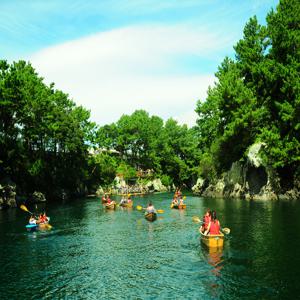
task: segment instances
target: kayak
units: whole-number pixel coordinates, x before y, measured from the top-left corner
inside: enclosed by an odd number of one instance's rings
[[[128,208],[132,208],[133,206],[133,201],[130,201],[130,202],[119,204],[120,206]]]
[[[41,223],[39,224],[38,225],[38,229],[41,230],[49,230],[53,227],[48,223]]]
[[[105,204],[105,208],[110,210],[114,210],[116,207],[116,203],[112,202],[114,203],[109,204]]]
[[[186,209],[186,204],[171,204],[170,207],[172,209]]]
[[[36,231],[37,230],[39,226],[36,224],[29,224],[25,226],[28,232],[29,231]]]
[[[45,230],[49,230],[53,227],[49,224],[50,218],[51,217],[47,217],[48,219],[48,221],[44,223],[32,224],[28,224],[25,226],[27,230],[28,231]]]
[[[214,235],[205,235],[200,231],[200,227],[199,229],[199,231],[201,238],[201,240],[207,247],[212,248],[218,248],[223,247],[224,241],[224,234]]]
[[[157,218],[157,214],[153,212],[149,213],[147,212],[145,213],[145,217],[148,221],[152,222],[156,220]]]

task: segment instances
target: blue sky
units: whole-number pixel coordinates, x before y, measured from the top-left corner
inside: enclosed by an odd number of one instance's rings
[[[146,109],[152,114],[158,115],[166,119],[172,116],[182,123],[194,124],[196,116],[194,110],[198,99],[204,100],[208,86],[213,84],[215,71],[225,56],[234,56],[233,45],[241,38],[244,25],[251,16],[256,15],[261,24],[265,24],[265,17],[271,8],[275,8],[279,1],[269,0],[250,0],[246,1],[236,0],[202,0],[162,1],[152,0],[112,1],[56,0],[47,1],[39,0],[0,0],[0,48],[1,58],[11,61],[21,59],[30,61],[47,83],[54,82],[58,88],[70,94],[74,101],[91,110],[92,119],[101,124],[114,122],[124,113],[131,113],[136,109]]]

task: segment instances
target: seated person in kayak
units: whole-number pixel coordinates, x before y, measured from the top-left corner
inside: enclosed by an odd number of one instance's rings
[[[146,209],[146,213],[156,213],[156,210],[151,202],[150,201]]]
[[[47,217],[45,212],[43,213],[41,213],[39,217],[39,221],[38,219],[37,223],[44,224],[48,222],[48,217]]]
[[[209,235],[219,235],[220,233],[220,227],[221,229],[220,223],[217,218],[216,212],[214,211],[212,211],[211,216],[211,221],[209,222],[207,230],[204,233],[206,236],[209,232]]]
[[[121,199],[120,204],[124,204],[127,203],[127,199],[125,197],[121,197],[123,198]]]
[[[37,222],[34,216],[32,214],[29,220],[29,224],[32,225],[36,225],[37,223]]]
[[[184,201],[182,196],[180,196],[180,201],[179,205],[184,205],[184,202],[182,201]]]
[[[203,217],[203,221],[201,222],[203,222],[200,229],[203,234],[206,231],[211,220],[211,214],[210,209],[207,209]]]
[[[172,205],[178,205],[178,201],[177,197],[174,197],[172,201]]]

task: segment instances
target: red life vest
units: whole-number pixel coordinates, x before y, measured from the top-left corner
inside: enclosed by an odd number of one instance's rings
[[[210,228],[209,233],[212,234],[220,234],[220,227],[219,222],[217,219],[215,222],[211,221],[210,226]]]

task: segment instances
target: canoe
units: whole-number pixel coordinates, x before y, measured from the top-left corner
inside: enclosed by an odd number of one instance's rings
[[[110,210],[114,210],[116,207],[116,203],[112,202],[114,203],[109,204],[105,204],[105,208]]]
[[[178,205],[174,204],[171,204],[170,207],[172,209],[179,209],[179,205],[177,204]]]
[[[224,234],[214,235],[205,235],[200,231],[200,227],[199,229],[199,231],[201,238],[201,240],[207,247],[212,248],[218,248],[223,247],[224,241]]]
[[[128,208],[132,208],[133,206],[133,201],[130,201],[130,202],[119,204],[120,206]]]
[[[28,232],[29,231],[36,231],[38,229],[38,225],[36,224],[29,224],[25,226]]]
[[[152,222],[156,220],[157,216],[157,214],[153,212],[149,213],[146,212],[145,215],[145,217],[147,220]]]
[[[38,229],[41,230],[49,230],[53,227],[48,223],[41,223],[38,225]]]

